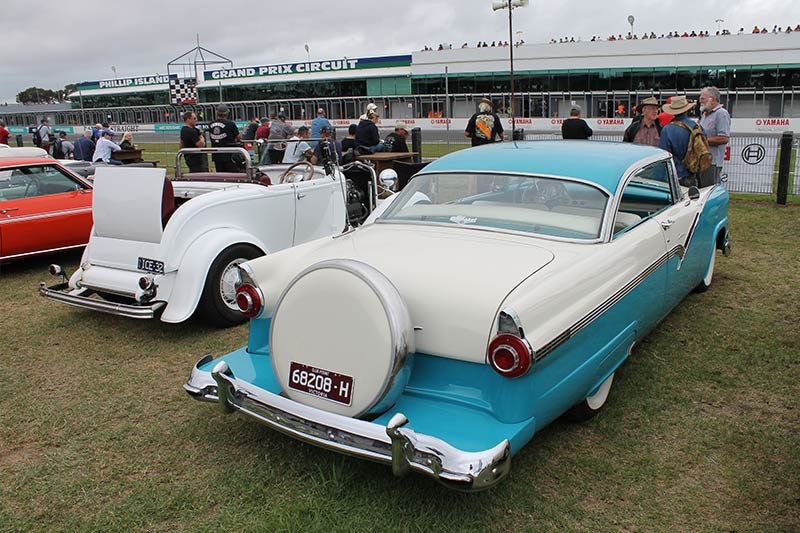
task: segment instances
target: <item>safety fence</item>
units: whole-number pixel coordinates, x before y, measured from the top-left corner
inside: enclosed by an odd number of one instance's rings
[[[800,195],[800,139],[795,137],[794,144],[794,154],[795,161],[793,178],[793,182],[792,194]]]

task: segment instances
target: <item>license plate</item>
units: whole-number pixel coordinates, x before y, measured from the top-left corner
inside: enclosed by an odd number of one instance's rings
[[[154,273],[163,274],[164,272],[164,262],[155,260],[142,257],[138,257],[138,270],[141,270]]]
[[[295,390],[345,405],[350,406],[352,401],[353,385],[353,377],[292,361],[290,366],[289,377],[289,387]]]

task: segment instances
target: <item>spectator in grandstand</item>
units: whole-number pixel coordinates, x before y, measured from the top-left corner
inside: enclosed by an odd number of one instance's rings
[[[95,148],[95,144],[93,141],[93,130],[88,128],[84,131],[84,135],[76,140],[74,144],[74,160],[81,160],[91,162]]]
[[[109,129],[103,129],[101,132],[101,136],[96,145],[94,153],[92,157],[92,161],[97,162],[103,162],[114,165],[122,165],[120,161],[116,160],[111,157],[113,153],[121,150],[121,147],[112,141],[113,131]]]
[[[241,141],[241,135],[238,128],[234,122],[229,119],[229,110],[225,104],[219,104],[216,109],[216,118],[208,125],[211,147],[215,148],[219,148],[239,146]],[[238,157],[233,156],[239,154],[223,153],[216,153],[211,156],[217,172],[240,172],[242,162]]]
[[[482,98],[479,103],[478,108],[478,112],[472,115],[468,122],[465,132],[465,136],[471,138],[471,146],[478,146],[503,140],[503,127],[499,118],[493,111],[493,106],[491,101],[486,98]]]
[[[133,142],[133,136],[131,132],[125,132],[120,143],[120,147],[124,150],[131,150],[136,148]]]
[[[367,119],[361,120],[357,126],[355,140],[357,147],[362,147],[371,152],[381,152],[385,151],[385,145],[381,142],[377,126],[380,119],[378,115],[375,111],[369,111],[367,115]]]
[[[40,124],[37,129],[41,142],[39,146],[47,152],[49,153],[51,137],[54,135],[49,125],[47,118],[41,120]]]
[[[657,147],[662,127],[658,121],[658,115],[660,106],[656,97],[649,97],[641,101],[637,108],[638,112],[631,124],[625,131],[623,137],[623,142],[630,142],[638,144],[643,144]]]
[[[323,127],[328,127],[332,132],[333,128],[329,120],[327,119],[325,110],[321,107],[317,109],[317,114],[316,118],[312,120],[311,131],[311,138],[314,139],[320,138],[320,132]],[[316,148],[318,141],[311,141],[309,144],[314,148]]]
[[[718,184],[726,149],[730,136],[730,127],[731,119],[728,112],[719,101],[721,96],[719,89],[713,86],[702,88],[700,96],[700,108],[702,112],[700,123],[707,136],[712,157],[713,181]]]
[[[0,144],[3,144],[8,145],[8,144],[10,133],[6,128],[6,125],[4,121],[0,120]]]
[[[205,138],[196,127],[198,117],[193,111],[188,111],[183,114],[184,124],[180,132],[180,148],[205,148]],[[207,156],[203,154],[187,154],[184,158],[190,173],[199,172],[208,172],[208,163]]]
[[[796,32],[800,31],[800,24],[798,24],[794,29],[795,33]]]
[[[317,160],[311,147],[306,141],[310,136],[310,129],[306,126],[299,126],[297,133],[288,140],[296,142],[288,142],[283,159],[283,163],[293,164],[302,161],[307,161],[314,165]]]
[[[751,33],[756,34],[762,33],[761,32],[761,31],[757,25],[755,25],[754,28]]]
[[[56,145],[58,145],[59,151],[58,157],[56,157],[56,149],[54,144],[54,157],[58,159],[74,159],[74,144],[68,140],[66,132],[62,131],[59,133],[59,137],[56,141]]]
[[[673,96],[670,102],[662,107],[663,111],[674,116],[673,120],[662,129],[658,147],[671,153],[681,184],[685,186],[691,186],[696,184],[691,174],[683,162],[687,152],[691,131],[696,125],[695,121],[688,117],[687,113],[696,106],[696,102],[687,100],[685,95]],[[685,124],[685,128],[677,123]]]
[[[586,122],[580,117],[581,113],[581,108],[577,105],[573,105],[570,111],[570,117],[562,122],[562,139],[573,139],[584,140],[589,138],[592,136],[593,132]]]
[[[341,143],[343,152],[347,152],[347,151],[356,147],[355,140],[355,136],[357,128],[357,124],[350,124],[348,130],[347,134]]]
[[[397,122],[393,133],[388,134],[384,140],[387,152],[409,152],[406,140],[409,134],[408,127],[404,122]]]
[[[293,127],[286,123],[286,117],[281,111],[275,120],[270,123],[270,131],[268,139],[271,141],[268,145],[268,154],[271,164],[277,164],[283,162],[286,146],[285,140],[293,136],[295,132]]]
[[[342,149],[342,142],[332,138],[333,132],[333,126],[323,126],[320,130],[320,138],[324,141],[328,141],[331,151],[331,155],[336,158],[337,163],[341,163],[343,154]],[[324,159],[323,155],[323,142],[318,142],[316,147],[314,149],[314,154],[316,161],[321,163]]]

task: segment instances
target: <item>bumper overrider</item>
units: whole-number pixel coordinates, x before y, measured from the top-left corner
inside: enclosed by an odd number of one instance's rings
[[[435,437],[416,433],[407,427],[408,419],[401,413],[395,414],[386,426],[331,413],[302,404],[255,386],[234,376],[224,361],[218,362],[211,372],[199,369],[213,359],[209,354],[196,364],[184,388],[193,397],[199,400],[219,403],[224,412],[239,411],[272,428],[309,443],[346,454],[391,465],[395,475],[402,476],[413,470],[432,477],[449,488],[464,491],[475,491],[490,488],[510,471],[511,453],[509,441],[504,440],[492,448],[477,452],[462,451]]]
[[[48,299],[77,307],[124,317],[143,319],[153,319],[165,304],[165,302],[155,302],[151,304],[126,304],[113,302],[90,297],[97,291],[87,287],[71,292],[67,283],[62,283],[48,287],[45,283],[41,282],[39,288],[39,295]]]

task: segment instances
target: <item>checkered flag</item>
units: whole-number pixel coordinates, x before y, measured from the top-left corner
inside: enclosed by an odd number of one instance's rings
[[[192,78],[184,78],[170,77],[170,100],[172,105],[193,104],[198,102],[197,87],[196,79]]]

